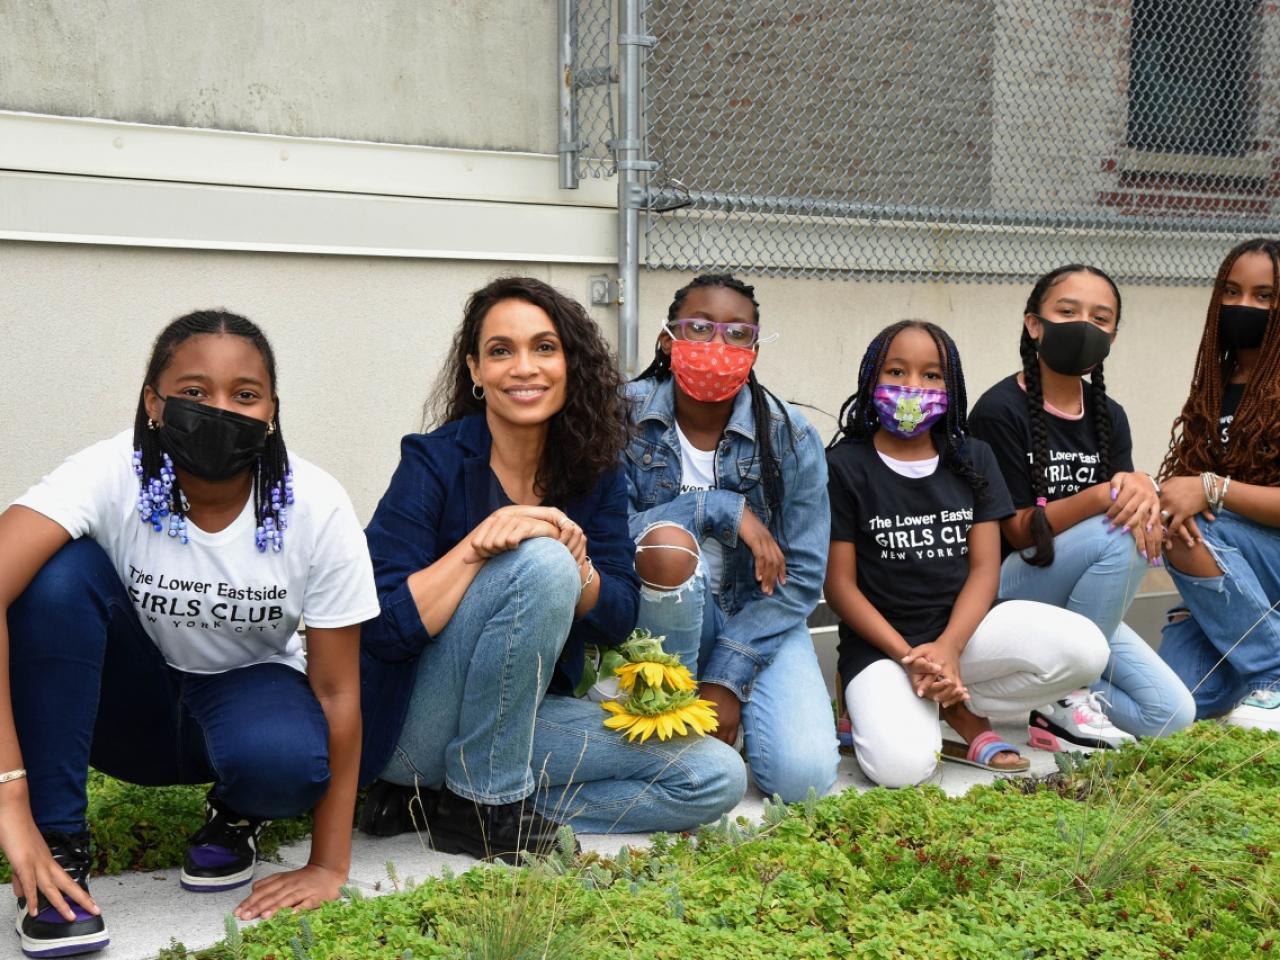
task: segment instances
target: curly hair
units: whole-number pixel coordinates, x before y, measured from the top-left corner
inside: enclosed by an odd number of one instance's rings
[[[966,383],[957,347],[951,337],[938,325],[924,320],[906,319],[890,325],[874,337],[868,346],[860,364],[856,391],[843,402],[837,419],[838,428],[828,445],[829,450],[846,437],[861,441],[868,440],[881,428],[874,402],[874,392],[894,338],[905,329],[921,329],[932,338],[939,355],[947,399],[947,412],[930,428],[942,465],[966,481],[977,497],[984,496],[988,483],[976,470],[965,448],[968,437]]]
[[[485,411],[485,400],[474,396],[467,357],[478,358],[481,328],[487,313],[502,300],[520,300],[540,308],[551,318],[564,350],[567,369],[566,403],[549,421],[549,431],[534,482],[547,504],[559,505],[589,493],[606,473],[616,468],[627,438],[627,420],[621,390],[622,379],[614,356],[595,323],[580,304],[539,280],[527,277],[506,277],[495,280],[470,295],[446,362],[423,411],[423,430]]]
[[[760,383],[753,368],[748,377],[747,384],[751,399],[757,449],[761,464],[761,477],[765,499],[771,515],[780,518],[785,491],[780,459],[773,450],[770,426],[771,415],[769,405],[770,397],[781,412],[787,428],[789,441],[794,451],[794,427],[784,404]],[[679,310],[690,292],[698,288],[717,287],[728,289],[740,294],[751,302],[753,310],[753,320],[758,327],[760,320],[760,308],[754,294],[754,287],[729,274],[702,274],[675,292],[667,314],[668,324],[677,319]],[[652,362],[634,380],[652,378],[662,381],[672,376],[670,355],[662,350],[659,339]]]
[[[1280,301],[1274,296],[1258,361],[1245,388],[1232,424],[1228,444],[1221,443],[1219,424],[1224,387],[1236,367],[1234,350],[1219,345],[1219,316],[1224,286],[1235,262],[1246,253],[1264,253],[1272,262],[1273,286],[1280,282],[1280,241],[1256,237],[1232,248],[1224,258],[1216,277],[1187,400],[1172,426],[1169,446],[1159,472],[1161,479],[1210,471],[1259,485],[1280,486],[1280,446],[1277,442],[1277,411],[1280,405]]]
[[[1047,498],[1048,432],[1037,344],[1024,325],[1021,334],[1020,347],[1030,426],[1032,465],[1031,483],[1036,500]],[[1100,362],[1093,369],[1090,380],[1092,388],[1091,414],[1102,476],[1109,479],[1111,475],[1111,429],[1103,368]],[[1070,264],[1046,273],[1037,280],[1026,302],[1024,314],[1038,315],[1049,290],[1064,277],[1076,273],[1089,273],[1108,282],[1116,301],[1116,325],[1118,329],[1121,317],[1121,296],[1115,281],[1101,269],[1081,264]],[[1054,535],[1043,506],[1035,505],[1029,522],[1033,551],[1022,558],[1032,566],[1049,566],[1054,560]]]

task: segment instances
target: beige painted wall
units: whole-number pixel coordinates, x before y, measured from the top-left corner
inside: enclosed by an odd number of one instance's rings
[[[168,319],[190,309],[220,304],[259,320],[275,343],[281,368],[282,416],[291,447],[332,471],[346,485],[362,518],[368,518],[398,459],[398,437],[417,428],[421,402],[438,368],[468,292],[494,276],[523,269],[582,299],[592,267],[189,251],[0,241],[0,338],[0,500],[9,501],[67,454],[130,424],[149,342]],[[955,336],[966,364],[971,398],[1017,366],[1017,333],[1025,285],[909,284],[764,278],[756,281],[765,324],[782,335],[762,352],[759,369],[763,381],[781,396],[834,412],[852,388],[857,366],[868,339],[885,324],[909,315],[938,321]],[[1139,467],[1155,469],[1187,386],[1208,295],[1203,288],[1126,288],[1123,327],[1107,369],[1113,393],[1130,413]],[[680,274],[658,272],[641,274],[641,357],[646,359],[672,293],[684,280]],[[595,312],[609,338],[616,341],[613,310]],[[830,416],[806,411],[825,436],[833,427]]]

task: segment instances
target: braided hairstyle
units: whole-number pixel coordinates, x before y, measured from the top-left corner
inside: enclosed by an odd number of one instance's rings
[[[1280,283],[1280,242],[1262,237],[1242,242],[1227,253],[1216,278],[1187,401],[1173,424],[1169,447],[1160,469],[1160,479],[1212,471],[1258,485],[1280,486],[1280,449],[1277,444],[1276,412],[1280,402],[1280,300],[1273,296],[1265,335],[1256,366],[1246,386],[1230,430],[1230,443],[1222,445],[1218,426],[1224,388],[1236,365],[1234,351],[1218,344],[1218,322],[1224,285],[1237,259],[1247,253],[1263,253],[1272,261],[1273,284]]]
[[[194,311],[174,320],[157,335],[146,369],[135,416],[133,439],[135,468],[145,493],[161,476],[166,478],[167,504],[160,504],[151,523],[159,531],[159,517],[172,517],[170,531],[184,527],[187,501],[176,475],[168,472],[158,435],[146,410],[145,398],[148,385],[159,396],[159,378],[171,361],[176,350],[190,338],[201,335],[239,336],[247,340],[259,351],[267,370],[270,390],[275,406],[274,428],[266,438],[265,446],[254,467],[253,490],[254,512],[258,527],[283,531],[292,482],[288,456],[280,425],[276,365],[272,347],[261,329],[246,317],[221,309]],[[260,529],[259,548],[264,549]]]
[[[1023,324],[1020,346],[1030,426],[1032,463],[1031,482],[1033,493],[1038,500],[1047,498],[1048,432],[1037,343]],[[1091,412],[1102,476],[1109,479],[1111,475],[1111,428],[1103,368],[1103,363],[1098,363],[1091,373]],[[1106,281],[1111,288],[1116,300],[1116,324],[1118,328],[1121,316],[1121,297],[1115,281],[1099,268],[1080,264],[1070,264],[1046,273],[1037,280],[1026,302],[1024,314],[1039,315],[1049,290],[1067,275],[1083,272],[1097,276]],[[1037,503],[1032,509],[1030,528],[1033,552],[1023,557],[1032,566],[1049,566],[1054,559],[1054,535],[1044,508]]]
[[[789,443],[794,453],[794,427],[784,404],[760,383],[753,368],[748,377],[747,386],[750,394],[755,431],[756,450],[761,463],[761,476],[766,504],[772,516],[781,518],[781,510],[785,491],[780,459],[772,448],[770,398],[775,403],[786,425]],[[676,320],[680,309],[691,290],[710,287],[726,288],[740,294],[751,302],[753,310],[753,320],[758,326],[760,313],[753,286],[746,284],[729,274],[702,274],[676,292],[667,313],[668,324]],[[639,380],[650,378],[662,381],[672,377],[670,355],[662,350],[660,339],[651,364],[634,379]]]
[[[827,448],[831,449],[844,438],[862,441],[869,440],[880,427],[874,400],[874,392],[893,340],[905,329],[920,329],[932,338],[940,358],[947,401],[947,411],[930,429],[942,465],[966,481],[978,499],[986,494],[987,482],[974,468],[966,449],[968,435],[967,416],[968,404],[964,373],[955,343],[942,327],[928,321],[908,319],[891,324],[874,337],[864,353],[859,370],[856,391],[843,402],[837,419],[838,427]]]

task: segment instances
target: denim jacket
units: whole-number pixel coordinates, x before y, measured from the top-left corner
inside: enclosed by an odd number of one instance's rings
[[[414,682],[418,656],[433,639],[423,623],[407,583],[408,576],[441,558],[492,512],[489,459],[491,436],[483,413],[443,425],[429,434],[411,434],[402,439],[400,462],[366,531],[382,613],[361,626],[362,705],[365,742],[361,776],[362,784],[380,773],[399,737]],[[612,471],[602,477],[594,489],[579,500],[558,505],[586,533],[591,559],[600,576],[600,595],[594,608],[572,626],[550,685],[550,692],[570,694],[583,672],[584,644],[615,645],[625,640],[637,621],[639,582],[634,569],[634,543],[627,531],[627,508],[622,470]]]
[[[772,515],[765,502],[750,393],[745,387],[739,393],[715,456],[718,489],[680,493],[682,462],[676,429],[673,380],[669,378],[636,380],[626,386],[635,431],[624,454],[631,510],[630,527],[634,538],[655,521],[676,521],[699,541],[713,537],[724,546],[724,570],[718,600],[726,618],[708,662],[702,666],[699,679],[724,686],[747,703],[757,672],[770,663],[785,633],[803,625],[819,601],[826,570],[830,520],[824,448],[816,432],[796,409],[786,406],[794,434],[789,438],[782,407],[771,401],[771,436],[774,454],[780,458],[785,495],[780,516]],[[743,509],[748,505],[778,542],[786,561],[786,584],[767,597],[755,582],[753,554],[737,537]]]

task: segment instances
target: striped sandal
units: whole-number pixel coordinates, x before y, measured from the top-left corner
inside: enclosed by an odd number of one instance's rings
[[[941,754],[944,759],[998,773],[1013,773],[1024,772],[1030,768],[1030,761],[1022,757],[1016,747],[1001,739],[999,735],[990,730],[980,734],[969,744],[943,739]],[[1017,763],[1004,765],[992,765],[991,760],[1001,752],[1009,752],[1020,755]]]

